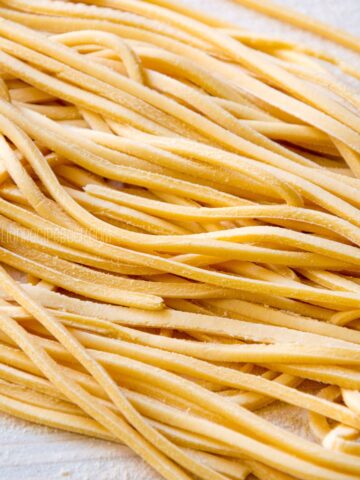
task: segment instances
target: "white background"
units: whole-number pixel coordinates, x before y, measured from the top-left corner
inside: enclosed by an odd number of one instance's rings
[[[0,413],[0,480],[149,480],[155,480],[159,478],[126,448],[111,444],[49,429],[21,421]],[[349,61],[360,65],[359,58],[349,52],[306,33],[242,8],[230,0],[182,0],[187,4],[195,8],[202,9],[221,18],[235,22],[242,26],[261,33],[303,41],[310,45],[335,53],[339,53]],[[360,0],[277,0],[280,2],[335,26],[342,28],[360,36]],[[297,411],[288,408],[285,414],[281,416],[281,423],[290,428],[307,434],[305,418]],[[269,409],[267,416],[277,419],[277,410]]]

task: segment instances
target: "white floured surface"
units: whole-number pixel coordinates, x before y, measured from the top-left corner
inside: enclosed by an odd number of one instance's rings
[[[37,426],[0,413],[0,480],[157,480],[158,476],[131,452],[127,448],[104,442],[85,438],[81,436]],[[300,41],[333,53],[340,53],[344,59],[360,66],[359,58],[350,52],[320,39],[245,9],[230,0],[183,0],[187,5],[204,10],[209,14],[214,14],[219,18],[226,19],[257,32]],[[277,0],[280,2],[328,23],[346,30],[354,34],[360,35],[360,0]],[[278,416],[278,409],[270,407],[266,416],[272,421],[276,421],[289,428],[308,436],[306,421],[302,413],[290,407],[281,410],[282,414]]]

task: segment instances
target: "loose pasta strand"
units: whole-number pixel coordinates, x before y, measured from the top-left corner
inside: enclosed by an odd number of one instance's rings
[[[279,5],[271,0],[260,1],[258,0],[235,0],[239,3],[247,7],[255,10],[303,29],[312,32],[353,50],[359,53],[360,51],[360,40],[352,35],[339,29],[334,28],[327,25],[318,20],[314,20],[305,15]]]

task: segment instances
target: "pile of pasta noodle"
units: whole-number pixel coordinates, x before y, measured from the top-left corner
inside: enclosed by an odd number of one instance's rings
[[[360,478],[360,292],[360,97],[356,95],[360,74],[351,64],[306,46],[261,36],[164,0],[90,0],[81,2],[50,0],[0,0],[0,410],[31,421],[128,445],[165,479],[355,480]],[[307,438],[263,417],[262,408],[278,401],[298,408]],[[318,32],[360,53],[359,39],[323,27]],[[256,7],[276,8],[266,2],[242,1]],[[316,24],[303,19],[300,26],[317,31]]]

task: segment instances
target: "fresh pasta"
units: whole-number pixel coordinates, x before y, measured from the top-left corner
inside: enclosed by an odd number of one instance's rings
[[[358,83],[360,73],[340,58],[287,40],[268,38],[188,8],[172,0],[0,0],[0,411],[44,425],[127,445],[167,480],[246,480],[357,480],[360,475],[360,194],[360,104],[356,89],[341,80],[341,74]],[[283,9],[269,1],[236,0],[241,4],[308,30],[360,52],[359,39]],[[307,437],[283,427],[264,416],[264,409],[278,405],[306,411]]]

